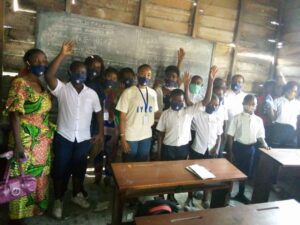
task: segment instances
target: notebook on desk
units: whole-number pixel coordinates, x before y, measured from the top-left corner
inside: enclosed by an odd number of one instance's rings
[[[186,169],[197,176],[198,177],[204,180],[205,179],[216,178],[216,176],[204,167],[197,164],[192,164],[194,165],[187,166]]]

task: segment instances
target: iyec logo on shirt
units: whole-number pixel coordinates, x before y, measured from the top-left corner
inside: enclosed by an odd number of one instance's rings
[[[138,106],[136,112],[139,113],[145,112],[152,113],[152,106],[144,107],[146,106]]]

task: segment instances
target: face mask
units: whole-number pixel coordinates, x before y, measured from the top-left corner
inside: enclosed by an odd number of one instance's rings
[[[46,73],[47,67],[43,65],[30,65],[29,68],[29,72],[30,72],[36,76],[39,76],[37,77],[44,75],[45,71]]]
[[[129,87],[133,86],[134,82],[134,80],[130,78],[125,80],[124,79],[123,83],[125,86],[125,88],[129,88]]]
[[[177,82],[173,80],[165,79],[165,87],[170,88],[176,88],[177,86]]]
[[[98,72],[96,70],[92,69],[88,69],[87,74],[88,78],[90,79],[97,76],[98,74]]]
[[[86,80],[86,75],[74,73],[71,73],[70,76],[70,81],[74,84],[83,84]]]
[[[147,77],[138,76],[138,81],[139,85],[146,86],[147,86],[150,80],[151,79],[145,78]]]
[[[256,109],[256,107],[251,105],[244,105],[244,110],[245,112],[251,114],[249,115],[253,114]]]
[[[236,83],[232,83],[231,85],[231,89],[235,92],[239,92],[241,89],[241,85]]]
[[[170,105],[172,110],[177,111],[181,110],[183,108],[184,104],[183,102],[171,102],[171,104]]]
[[[108,88],[116,88],[117,84],[117,82],[110,80],[105,80],[104,83],[105,87]]]
[[[192,94],[200,94],[201,92],[202,86],[195,84],[190,84],[189,89]]]
[[[212,105],[207,105],[205,109],[205,112],[209,114],[211,114],[216,111],[215,107]]]

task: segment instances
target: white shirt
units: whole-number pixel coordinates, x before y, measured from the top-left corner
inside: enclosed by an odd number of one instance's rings
[[[228,110],[224,104],[220,104],[220,105],[216,113],[217,117],[218,117],[218,121],[219,121],[222,127],[223,127],[224,123],[224,121],[227,121],[228,119]]]
[[[157,100],[159,112],[162,112],[164,107],[163,98],[163,92],[161,87],[156,88],[155,90],[157,94]]]
[[[203,100],[204,96],[201,94],[194,94],[190,93],[189,96],[191,102],[195,104]]]
[[[237,94],[233,91],[231,90],[229,90],[225,93],[224,98],[224,102],[225,106],[228,110],[228,120],[231,121],[234,116],[238,114],[243,112],[243,104],[242,104],[244,99],[247,94],[241,91]]]
[[[57,132],[69,141],[73,142],[76,140],[80,142],[91,139],[90,129],[91,121],[93,112],[97,112],[101,111],[100,101],[95,91],[91,89],[84,85],[84,86],[80,93],[78,93],[71,83],[64,84],[59,80],[57,80],[57,87],[53,90],[49,89],[53,95],[57,97],[58,101],[58,125]]]
[[[165,132],[165,138],[164,136],[163,144],[171,146],[178,146],[187,145],[191,139],[191,124],[194,116],[201,111],[203,107],[201,101],[193,106],[182,109],[178,111],[175,111],[170,108],[164,111],[161,116],[157,125],[156,129],[161,132]]]
[[[294,127],[295,131],[296,130],[297,122],[297,118],[299,114],[300,116],[300,101],[296,99],[291,100],[291,101],[286,98],[287,97],[282,96],[282,97],[275,99],[274,102],[273,108],[276,112],[277,117],[276,118],[275,122],[283,124],[288,124]]]
[[[126,113],[125,135],[126,141],[138,141],[146,139],[152,137],[152,132],[151,127],[154,123],[154,113],[158,111],[157,98],[156,92],[152,89],[148,87],[141,89],[142,95],[141,94],[138,87],[132,86],[124,91],[121,96],[116,107],[117,110]],[[147,91],[148,93],[148,107],[145,111],[145,101],[147,101]]]
[[[230,122],[229,127],[227,134],[234,137],[234,141],[237,141],[243,144],[247,145],[256,143],[258,138],[265,138],[265,132],[263,123],[262,119],[254,114],[251,115],[247,113],[243,112],[234,117],[232,121]]]
[[[194,116],[193,122],[195,130],[195,138],[191,146],[193,150],[201,154],[205,154],[206,150],[208,149],[210,150],[215,146],[218,136],[222,134],[223,133],[222,124],[220,123],[220,119],[217,114],[217,112],[215,112],[211,114],[201,111]]]

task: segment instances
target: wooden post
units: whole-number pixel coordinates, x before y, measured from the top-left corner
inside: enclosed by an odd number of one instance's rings
[[[240,31],[242,14],[243,8],[244,10],[245,1],[248,1],[246,0],[239,0],[238,4],[238,8],[237,19],[234,31],[233,42],[235,45],[236,46],[232,48],[231,56],[231,60],[229,69],[229,73],[227,77],[227,84],[229,85],[231,81],[232,74],[236,73],[235,72],[236,63],[237,59],[237,50],[238,42],[240,38]]]
[[[148,1],[149,0],[140,0],[139,9],[138,22],[138,26],[144,27],[142,26],[144,26],[145,18],[146,5]]]
[[[3,59],[4,43],[4,21],[5,5],[5,1],[3,0],[0,3],[0,115],[1,113],[0,118],[1,118],[3,106],[3,97],[2,93],[3,85],[2,78],[3,80],[3,63],[4,57]]]
[[[67,13],[71,13],[72,4],[72,0],[66,0],[65,3],[65,10]]]
[[[193,14],[192,19],[192,23],[191,36],[194,38],[196,38],[198,30],[198,23],[199,15],[200,5],[200,1],[198,0],[196,0],[197,5],[195,7],[193,4],[193,8],[192,13]]]

